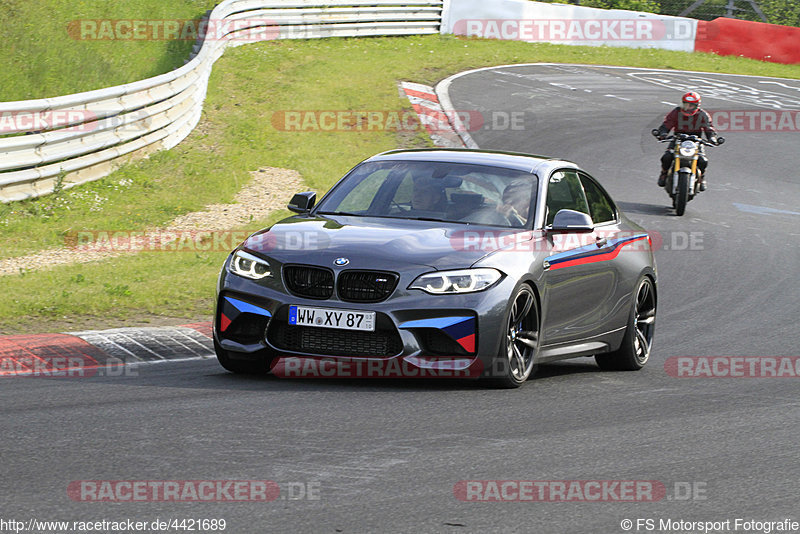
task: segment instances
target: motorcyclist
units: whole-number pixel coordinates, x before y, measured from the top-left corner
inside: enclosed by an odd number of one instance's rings
[[[688,92],[682,96],[682,104],[669,112],[666,116],[661,126],[657,129],[652,130],[652,134],[662,140],[673,130],[678,133],[700,136],[704,133],[709,141],[715,144],[720,144],[721,140],[714,128],[711,117],[706,111],[700,109],[701,97],[697,92]],[[672,140],[661,159],[662,170],[658,179],[658,186],[663,187],[674,160],[674,154],[670,151],[675,148],[676,140]],[[708,162],[701,144],[697,165],[699,170],[698,177],[700,191],[705,191],[707,187],[705,172]]]

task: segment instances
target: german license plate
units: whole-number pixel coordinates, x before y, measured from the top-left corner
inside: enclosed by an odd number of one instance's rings
[[[289,324],[296,325],[366,331],[375,331],[375,312],[340,309],[333,309],[292,305],[289,309]]]

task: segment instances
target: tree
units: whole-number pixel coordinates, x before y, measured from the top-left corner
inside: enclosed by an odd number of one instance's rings
[[[800,5],[794,0],[759,0],[758,2],[762,10],[767,17],[770,23],[792,26],[800,26]]]

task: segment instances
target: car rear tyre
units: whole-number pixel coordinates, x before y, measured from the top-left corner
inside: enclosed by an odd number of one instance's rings
[[[522,285],[515,294],[505,322],[505,334],[498,354],[495,359],[487,381],[491,386],[501,388],[518,388],[533,374],[535,357],[538,351],[539,343],[539,309],[534,293],[528,285]]]
[[[600,368],[604,370],[638,370],[644,367],[650,357],[655,327],[656,309],[656,298],[653,281],[645,275],[639,282],[635,294],[627,328],[620,348],[614,352],[596,355],[595,359]]]
[[[228,371],[238,374],[248,374],[255,375],[268,374],[274,357],[268,357],[260,356],[254,359],[241,359],[233,357],[231,352],[223,349],[215,339],[214,344],[215,351],[219,364]]]

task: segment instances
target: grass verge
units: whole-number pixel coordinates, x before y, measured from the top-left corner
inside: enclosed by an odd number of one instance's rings
[[[24,100],[58,96],[127,83],[164,73],[179,67],[190,54],[194,40],[110,39],[87,39],[82,37],[104,37],[99,24],[91,31],[80,32],[80,21],[153,21],[198,19],[216,4],[216,0],[138,0],[134,1],[104,0],[81,1],[71,0],[0,0],[0,18],[3,22],[0,44],[0,101]]]
[[[125,167],[99,182],[40,199],[0,207],[0,257],[10,257],[61,244],[66,233],[85,230],[137,230],[162,225],[180,214],[201,209],[206,204],[230,201],[235,193],[249,178],[248,172],[265,165],[298,169],[310,188],[321,194],[350,167],[374,153],[394,148],[430,145],[426,134],[404,135],[391,131],[323,131],[287,132],[276,129],[270,121],[275,110],[367,110],[397,111],[411,108],[398,94],[397,81],[408,80],[432,84],[449,75],[467,69],[500,64],[536,62],[582,63],[682,69],[800,78],[800,66],[779,65],[738,58],[657,50],[581,47],[462,39],[449,36],[421,36],[402,38],[344,39],[267,42],[231,49],[214,66],[203,119],[197,129],[178,147]],[[35,324],[38,331],[66,317],[175,313],[179,309],[189,318],[199,318],[211,312],[214,280],[224,254],[154,253],[115,259],[93,265],[75,266],[0,278],[0,292],[12,296],[0,303],[0,331],[22,331]],[[80,274],[93,282],[70,292],[70,280]],[[120,295],[108,294],[121,284],[128,287]]]

